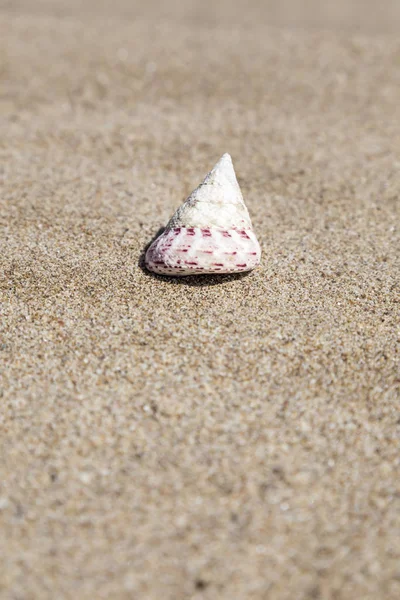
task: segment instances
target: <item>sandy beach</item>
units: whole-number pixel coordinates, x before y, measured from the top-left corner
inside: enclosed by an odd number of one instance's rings
[[[400,282],[400,6],[393,2],[315,2],[203,2],[36,0],[0,1],[0,600],[397,600],[400,596]],[[145,247],[224,152],[229,152],[263,252],[261,267],[245,276],[167,278],[147,273],[142,264]]]

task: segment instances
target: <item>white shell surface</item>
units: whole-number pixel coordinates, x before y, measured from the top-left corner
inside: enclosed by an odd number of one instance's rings
[[[251,221],[240,190],[229,154],[224,154],[202,183],[192,193],[172,217],[163,233],[154,241],[146,253],[145,264],[148,269],[159,274],[182,276],[194,274],[229,273],[253,270],[260,263],[261,251],[257,239],[253,231]]]

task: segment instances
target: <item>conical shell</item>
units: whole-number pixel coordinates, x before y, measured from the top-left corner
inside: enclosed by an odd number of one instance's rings
[[[230,155],[225,153],[200,185],[192,193],[171,218],[162,234],[153,242],[147,251],[145,258],[146,267],[153,272],[166,275],[179,276],[219,273],[234,273],[252,270],[259,264],[261,255],[260,247],[253,230],[251,222],[235,173]]]

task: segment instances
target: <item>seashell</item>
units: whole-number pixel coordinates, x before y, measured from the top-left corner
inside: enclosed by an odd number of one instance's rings
[[[201,274],[218,274],[245,272],[253,269],[260,264],[261,250],[253,230],[251,222],[235,173],[230,155],[225,153],[200,185],[192,193],[171,218],[162,234],[154,241],[146,252],[145,265],[149,270],[159,274],[175,276],[183,276]]]

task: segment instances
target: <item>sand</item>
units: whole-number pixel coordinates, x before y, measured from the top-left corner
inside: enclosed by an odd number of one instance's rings
[[[400,79],[400,5],[389,2],[315,2],[169,2],[22,1],[0,2],[0,272],[1,276],[0,495],[0,596],[2,600],[66,599],[393,600],[400,598],[399,301]],[[140,267],[145,246],[224,152],[230,152],[264,254],[261,267],[247,276],[171,279],[151,275]]]

